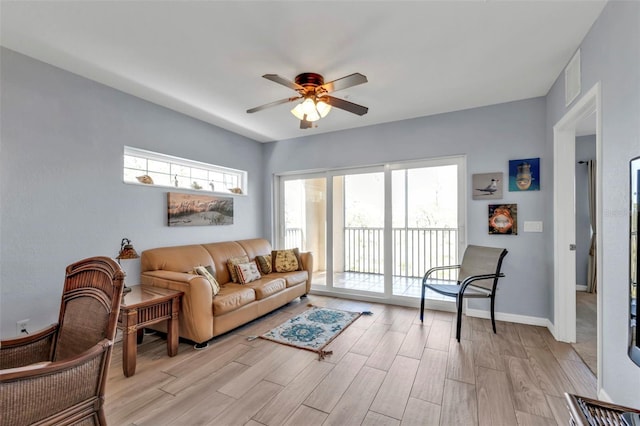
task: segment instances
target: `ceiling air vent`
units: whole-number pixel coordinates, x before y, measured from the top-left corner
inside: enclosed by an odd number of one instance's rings
[[[580,54],[580,50],[578,50],[565,68],[565,98],[567,108],[577,97],[581,91],[581,77]]]

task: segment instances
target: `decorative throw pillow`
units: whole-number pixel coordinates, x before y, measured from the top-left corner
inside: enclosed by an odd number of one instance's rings
[[[197,266],[193,269],[197,274],[202,276],[206,278],[210,285],[212,290],[212,295],[215,296],[220,292],[220,286],[213,274],[213,269],[209,266],[206,267],[202,266]]]
[[[229,272],[231,277],[231,281],[236,283],[239,282],[238,276],[237,274],[236,265],[242,263],[248,263],[249,261],[248,257],[246,256],[240,256],[238,257],[233,257],[228,259],[227,264]]]
[[[255,281],[261,278],[261,276],[257,266],[255,262],[248,262],[246,263],[240,263],[236,265],[237,275],[239,280],[241,284],[245,284],[250,282]]]
[[[266,275],[271,273],[272,271],[272,258],[271,254],[267,255],[261,256],[256,256],[255,260],[261,273],[261,274]]]
[[[300,260],[299,251],[297,247],[293,249],[283,250],[276,250],[272,251],[272,270],[276,272],[289,272],[298,270],[302,270],[302,264]]]

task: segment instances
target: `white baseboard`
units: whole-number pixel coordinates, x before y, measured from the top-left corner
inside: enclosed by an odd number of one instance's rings
[[[586,292],[587,290],[587,286],[585,285],[576,285],[576,291]]]
[[[318,289],[313,289],[309,294],[314,294],[360,301],[387,304],[419,308],[420,300],[413,298],[393,298],[389,300],[379,297],[363,294],[357,294],[342,292],[331,292]],[[555,338],[554,330],[554,326],[549,319],[545,318],[506,313],[496,312],[496,320],[531,325],[547,327]],[[455,302],[445,302],[437,300],[427,299],[425,309],[455,312]],[[467,308],[464,312],[466,316],[490,319],[490,312],[482,310]]]
[[[528,316],[515,314],[496,312],[495,315],[496,320],[531,325],[547,327],[553,326],[547,318]],[[490,319],[490,312],[488,311],[473,309],[468,308],[465,312],[467,316]]]
[[[546,326],[554,338],[554,339],[558,340],[556,336],[555,327],[554,323],[552,323],[548,318],[547,320],[547,324]]]

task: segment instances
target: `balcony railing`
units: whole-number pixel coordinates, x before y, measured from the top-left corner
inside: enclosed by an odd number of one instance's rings
[[[392,276],[415,278],[422,277],[425,272],[432,267],[456,264],[458,257],[458,228],[393,228],[392,233],[393,240],[392,245],[393,249]],[[382,274],[384,261],[383,228],[363,228],[348,227],[344,229],[345,259],[344,272],[355,272],[377,274]],[[445,279],[455,278],[455,273],[451,274],[446,271],[441,271],[437,277]]]
[[[303,232],[302,228],[285,228],[285,248],[302,248],[305,246],[303,238]]]
[[[392,228],[393,248],[392,275],[398,277],[421,278],[428,269],[437,266],[452,265],[458,263],[458,228]],[[383,274],[384,268],[384,261],[383,228],[356,227],[346,227],[344,231],[344,272],[353,272],[375,274]],[[285,242],[287,248],[304,247],[304,234],[302,228],[286,228],[285,233]],[[450,271],[440,271],[436,277],[443,279],[454,279],[456,275]]]

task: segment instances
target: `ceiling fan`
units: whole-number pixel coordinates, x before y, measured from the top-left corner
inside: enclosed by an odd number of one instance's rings
[[[368,112],[368,108],[330,95],[328,94],[340,90],[368,82],[366,76],[356,73],[325,83],[322,75],[315,73],[302,73],[295,77],[295,81],[291,81],[276,74],[266,74],[261,77],[295,90],[298,95],[269,103],[247,110],[247,113],[252,113],[281,104],[302,100],[291,112],[300,120],[300,128],[305,129],[313,127],[312,123],[326,116],[332,106],[362,116]]]

